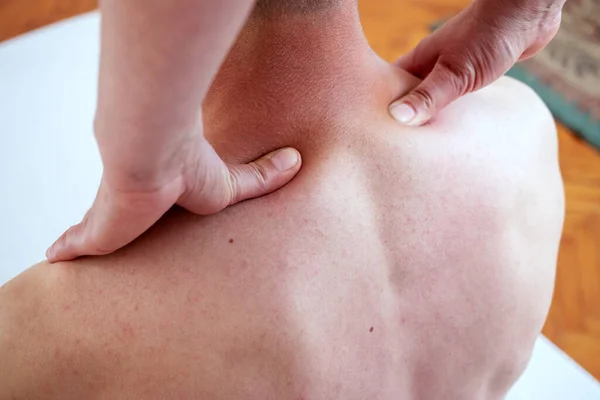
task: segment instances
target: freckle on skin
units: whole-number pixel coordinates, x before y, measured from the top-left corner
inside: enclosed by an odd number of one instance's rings
[[[122,327],[123,334],[128,337],[133,337],[133,328],[128,324],[127,324]]]
[[[229,240],[229,243],[233,243],[234,241],[233,237],[232,239],[231,237]]]
[[[139,310],[139,306],[140,305],[136,304],[134,310],[137,311]]]

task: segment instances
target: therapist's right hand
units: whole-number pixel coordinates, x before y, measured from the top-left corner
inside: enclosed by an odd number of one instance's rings
[[[297,174],[301,165],[301,155],[293,148],[279,149],[247,164],[229,165],[222,161],[202,134],[198,133],[183,141],[178,149],[167,149],[170,167],[146,165],[124,169],[105,164],[103,176],[95,201],[80,223],[71,227],[48,249],[46,256],[50,262],[71,260],[81,256],[109,254],[130,243],[149,228],[167,211],[176,204],[194,213],[204,215],[216,213],[237,202],[267,194],[285,185]]]

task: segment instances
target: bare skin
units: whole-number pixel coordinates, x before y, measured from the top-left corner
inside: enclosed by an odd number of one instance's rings
[[[292,182],[271,195],[237,204],[216,215],[199,217],[176,208],[140,239],[113,255],[32,267],[0,290],[0,399],[369,399],[500,399],[524,369],[549,307],[564,207],[553,120],[538,98],[527,88],[507,78],[455,102],[429,124],[417,129],[398,125],[387,112],[388,105],[419,83],[415,78],[374,56],[364,40],[355,10],[349,5],[306,18],[298,16],[276,21],[250,21],[217,78],[203,108],[208,139],[226,162],[243,162],[285,145],[297,148],[303,156],[303,168]]]

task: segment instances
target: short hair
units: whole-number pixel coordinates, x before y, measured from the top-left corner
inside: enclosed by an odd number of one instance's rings
[[[331,7],[341,2],[338,0],[257,0],[253,13],[263,16],[273,16],[289,14],[306,14],[320,11]]]

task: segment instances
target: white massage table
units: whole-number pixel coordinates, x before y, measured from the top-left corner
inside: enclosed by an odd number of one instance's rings
[[[47,27],[0,44],[0,286],[29,266],[43,259],[46,247],[68,226],[79,221],[93,200],[101,172],[101,165],[92,134],[92,124],[96,93],[97,66],[99,51],[99,16],[95,12]],[[600,400],[600,384],[573,361],[544,337],[539,337],[529,368],[508,396],[508,400]]]

